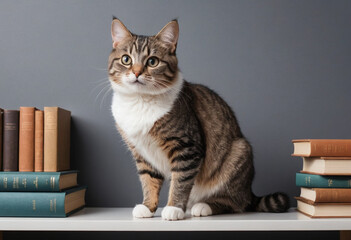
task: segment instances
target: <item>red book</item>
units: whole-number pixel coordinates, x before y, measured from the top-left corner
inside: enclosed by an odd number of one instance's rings
[[[292,140],[294,147],[294,152],[291,156],[314,157],[312,156],[319,157],[317,156],[330,157],[351,157],[351,139],[302,139],[298,140]]]

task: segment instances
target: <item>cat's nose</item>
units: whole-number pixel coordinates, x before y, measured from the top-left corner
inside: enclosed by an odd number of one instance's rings
[[[140,74],[140,72],[134,72],[135,75],[138,79],[138,77]]]
[[[143,67],[141,64],[135,64],[134,66],[133,64],[132,71],[135,75],[137,77],[142,73]]]

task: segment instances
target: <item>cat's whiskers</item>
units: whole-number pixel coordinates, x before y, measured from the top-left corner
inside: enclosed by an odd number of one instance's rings
[[[89,67],[92,69],[106,72],[108,69],[106,68],[101,68],[93,67]]]
[[[97,94],[99,95],[99,93],[105,88],[109,85],[110,85],[109,81],[106,81],[105,79],[105,81],[98,84],[93,88],[92,89],[90,93],[90,96],[94,96],[95,95],[95,91],[96,91],[100,92]],[[96,103],[97,98],[96,96],[94,103],[95,101]]]
[[[107,96],[110,91],[112,91],[112,89],[111,84],[110,86],[106,92],[104,94],[102,98],[102,100],[100,104],[100,111],[104,102],[105,97]]]
[[[155,81],[156,85],[160,85],[162,87],[166,87],[166,88],[170,87],[166,85],[165,81],[162,80],[162,79],[158,79]]]
[[[94,84],[106,81],[106,79],[107,81],[109,77],[104,77],[106,78],[99,79],[91,82],[91,84]]]
[[[105,86],[100,90],[100,91],[96,97],[94,103],[96,103],[101,93],[109,89],[110,87],[111,89],[111,85],[109,84]]]
[[[176,93],[178,96],[175,101],[183,103],[183,105],[187,107],[189,109],[190,109],[189,106],[188,101],[185,100],[183,95],[186,95],[190,100],[190,96],[189,96],[185,93],[184,93],[182,89],[176,90],[178,89],[170,88],[169,87],[168,91],[165,92],[160,95],[165,96],[169,94],[170,93]],[[167,85],[166,87],[168,87]],[[184,94],[181,94],[182,93]]]
[[[178,95],[179,93],[179,97],[175,100],[182,103],[189,109],[190,109],[189,105],[189,101],[183,98],[186,97],[188,98],[188,100],[192,98],[191,97],[181,89],[180,88]],[[155,81],[157,82],[156,83],[163,86],[164,87],[169,87],[169,86],[163,83],[164,82],[168,81],[166,80],[164,78],[163,82]],[[177,91],[177,90],[173,88],[169,88],[169,91],[165,92],[163,95],[169,94],[168,93],[173,91],[173,92]],[[180,94],[181,93],[183,94]]]
[[[99,82],[93,89],[92,92],[93,92],[98,88],[102,87],[96,97],[94,102],[95,104],[98,100],[101,94],[103,94],[99,105],[99,109],[101,110],[104,103],[105,99],[111,91],[113,91],[111,84],[111,80],[112,81],[117,78],[123,76],[121,75],[124,75],[117,70],[116,71],[112,76],[110,76],[96,81]]]
[[[104,80],[104,81],[99,83],[94,86],[96,87],[93,87],[92,92],[96,90],[98,88],[103,86],[107,84],[111,84],[110,83],[108,80]]]

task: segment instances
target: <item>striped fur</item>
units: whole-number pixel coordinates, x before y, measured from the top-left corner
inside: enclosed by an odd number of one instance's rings
[[[242,133],[234,113],[223,99],[207,87],[185,81],[178,69],[178,61],[175,53],[178,37],[178,21],[171,21],[155,36],[140,36],[130,33],[119,20],[114,19],[112,26],[113,49],[109,58],[109,77],[114,93],[112,105],[112,111],[118,129],[133,155],[135,160],[144,195],[143,205],[137,205],[133,212],[134,217],[151,217],[157,208],[159,193],[164,180],[170,180],[170,186],[168,202],[162,213],[163,219],[176,220],[183,218],[186,210],[192,208],[191,213],[196,216],[204,216],[221,213],[250,211],[283,212],[289,208],[288,197],[282,193],[276,193],[262,197],[256,197],[251,190],[254,173],[252,148]],[[158,63],[153,65],[148,62],[152,59],[152,63]]]

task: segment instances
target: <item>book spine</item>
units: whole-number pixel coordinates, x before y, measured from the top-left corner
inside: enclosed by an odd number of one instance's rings
[[[58,109],[55,107],[45,107],[44,110],[44,171],[47,172],[55,172],[58,170],[57,166],[58,166],[57,162],[58,152]]]
[[[3,171],[17,171],[18,169],[18,150],[19,128],[19,111],[15,110],[4,110],[3,121]]]
[[[24,192],[28,191],[37,192],[56,192],[60,191],[59,184],[60,174],[54,173],[52,174],[42,175],[26,173],[18,174],[18,172],[4,172],[0,174],[0,192],[6,192],[15,191],[20,192],[20,191]]]
[[[296,173],[296,186],[300,187],[315,188],[351,188],[351,177],[343,177],[323,176],[319,175],[309,174]]]
[[[70,130],[71,116],[71,112],[61,108],[58,108],[58,124],[57,122],[58,130],[58,141],[57,152],[58,156],[57,157],[57,171],[62,171],[69,170],[70,168]]]
[[[318,203],[350,203],[351,201],[351,189],[331,189],[319,188],[315,188],[316,194],[316,198],[315,202]]]
[[[351,140],[310,140],[311,142],[311,152],[310,156],[322,156],[326,157],[330,156],[339,157],[344,157],[351,156]]]
[[[30,192],[0,192],[0,216],[5,216],[42,217],[65,217],[65,193],[44,193],[38,192],[34,193]]]
[[[34,171],[37,172],[43,172],[44,168],[44,112],[36,109],[35,114],[35,138],[34,147],[35,151],[34,156]]]
[[[0,108],[0,172],[2,169],[2,158],[3,154],[2,148],[3,140],[2,142],[3,136],[3,109]]]
[[[34,124],[35,116],[35,107],[20,107],[19,140],[19,171],[26,172],[30,172],[34,171],[34,132],[35,122]]]

